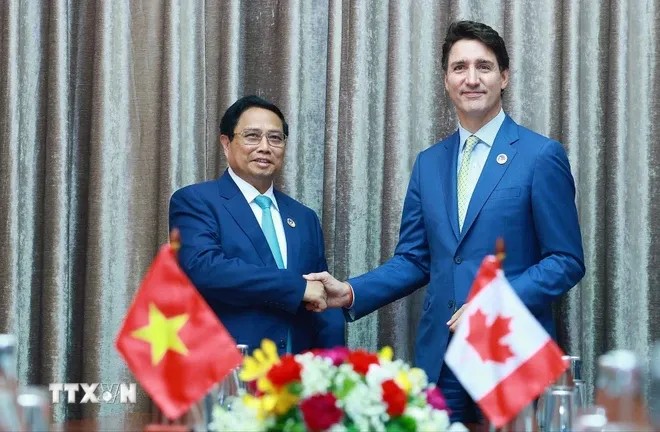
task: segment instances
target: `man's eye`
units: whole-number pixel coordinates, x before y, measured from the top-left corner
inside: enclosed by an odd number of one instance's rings
[[[258,133],[254,132],[249,132],[244,135],[246,139],[251,140],[258,140],[260,136]]]
[[[272,134],[268,136],[268,140],[272,142],[278,142],[278,143],[283,141],[283,137],[281,135],[277,134]]]

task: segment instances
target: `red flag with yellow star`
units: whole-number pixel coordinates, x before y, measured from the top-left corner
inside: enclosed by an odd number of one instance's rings
[[[171,419],[178,418],[188,410],[191,405],[207,394],[213,385],[220,381],[234,368],[240,364],[242,358],[236,347],[236,343],[178,265],[174,250],[166,244],[160,250],[140,286],[116,340],[116,346],[136,378],[165,415]]]

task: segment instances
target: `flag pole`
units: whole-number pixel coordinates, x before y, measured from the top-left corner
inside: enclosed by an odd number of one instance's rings
[[[169,241],[170,247],[175,253],[178,252],[181,246],[180,233],[178,229],[177,228],[173,228],[170,232],[169,237]]]
[[[495,255],[497,259],[500,263],[501,264],[505,258],[506,257],[504,240],[502,237],[498,237],[496,241],[495,250]]]

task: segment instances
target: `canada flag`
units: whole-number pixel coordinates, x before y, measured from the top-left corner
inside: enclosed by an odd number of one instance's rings
[[[445,360],[463,386],[493,425],[498,428],[506,424],[543,392],[546,386],[557,379],[568,366],[562,359],[563,352],[525,306],[505,278],[498,259],[494,256],[487,256],[482,263],[472,287],[459,325],[446,353]]]

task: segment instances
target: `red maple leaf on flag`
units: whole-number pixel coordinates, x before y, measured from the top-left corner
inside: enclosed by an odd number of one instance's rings
[[[504,345],[500,341],[503,337],[510,333],[509,325],[512,318],[498,315],[489,327],[486,322],[486,315],[479,309],[469,317],[469,333],[466,339],[470,345],[472,345],[484,362],[490,360],[494,362],[503,363],[508,359],[515,356],[508,345]]]

